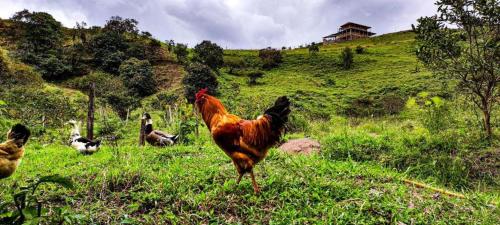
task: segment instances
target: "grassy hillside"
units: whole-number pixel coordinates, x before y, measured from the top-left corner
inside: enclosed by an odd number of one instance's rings
[[[114,91],[113,75],[91,68],[89,75],[50,83],[44,82],[37,70],[17,61],[15,55],[1,50],[12,75],[39,82],[32,93],[20,86],[15,90],[19,95],[8,95],[7,107],[0,105],[0,124],[4,131],[15,122],[29,121],[36,132],[27,147],[25,157],[18,170],[12,177],[0,181],[0,218],[9,216],[16,210],[12,195],[36,178],[58,173],[72,180],[75,189],[67,189],[54,185],[42,185],[36,195],[42,206],[45,224],[63,223],[72,224],[186,224],[199,223],[258,224],[321,223],[354,224],[497,224],[499,220],[498,163],[500,149],[497,142],[490,144],[482,141],[475,115],[462,107],[463,100],[453,97],[447,86],[418,65],[413,52],[414,33],[400,32],[367,39],[320,47],[319,54],[310,55],[307,49],[285,50],[282,65],[266,72],[256,85],[249,85],[247,77],[229,74],[229,68],[223,68],[218,78],[220,83],[219,96],[230,111],[245,118],[255,118],[279,96],[286,95],[292,99],[293,111],[285,140],[301,137],[311,137],[320,141],[323,146],[321,153],[309,156],[289,156],[273,148],[265,160],[256,166],[256,175],[262,189],[261,195],[254,195],[248,177],[236,186],[236,172],[230,160],[211,140],[205,127],[200,127],[200,137],[196,139],[191,129],[187,136],[195,141],[169,148],[137,147],[140,115],[146,110],[152,114],[156,128],[172,133],[179,133],[182,125],[193,126],[194,121],[190,106],[184,102],[181,80],[185,70],[161,44],[159,58],[150,60],[161,92],[142,99],[142,105],[131,113],[128,121],[121,121],[102,99],[98,99],[95,133],[105,146],[95,155],[84,156],[65,145],[69,136],[69,128],[64,126],[63,117],[85,118],[85,94],[67,87],[92,76],[109,81],[108,91]],[[51,126],[40,125],[40,118],[27,119],[23,106],[30,104],[29,95],[47,96],[40,104],[45,115],[66,111]],[[345,71],[340,65],[339,53],[345,47],[363,46],[367,51],[362,54],[354,54],[354,68]],[[427,189],[420,189],[402,182],[405,177],[464,194],[466,199],[452,197]],[[224,50],[225,57],[258,61],[258,50]],[[174,112],[174,121],[166,119],[169,112],[159,96],[166,93],[178,96],[177,101],[169,106]],[[435,108],[418,105],[440,95],[446,107]],[[1,48],[15,51],[14,45],[5,39],[0,39]],[[17,106],[16,117],[8,117],[4,110],[14,110],[13,105]],[[366,115],[352,116],[348,113],[366,110]],[[115,147],[110,137],[119,138]],[[400,107],[394,112],[389,112],[391,107]],[[14,86],[21,84],[14,78]],[[67,107],[59,102],[69,102]]]
[[[240,85],[240,94],[243,102],[248,102],[244,100],[258,99],[262,102],[270,102],[280,95],[287,95],[292,97],[296,106],[312,119],[324,118],[336,114],[342,114],[354,99],[370,98],[376,101],[386,96],[395,95],[405,99],[418,93],[424,91],[439,93],[440,89],[439,83],[431,77],[430,73],[424,70],[416,71],[417,63],[413,48],[414,36],[413,32],[400,32],[367,39],[320,47],[320,52],[316,55],[309,55],[307,48],[284,51],[284,63],[277,68],[266,72],[258,85],[250,86],[246,84],[248,77],[236,77],[225,73],[221,79],[226,88],[235,83]],[[354,67],[349,70],[345,70],[340,67],[340,52],[345,46],[353,49],[359,45],[366,49],[366,53],[354,55]],[[233,50],[226,50],[226,57],[256,58],[259,51]],[[231,91],[223,94],[234,95]]]

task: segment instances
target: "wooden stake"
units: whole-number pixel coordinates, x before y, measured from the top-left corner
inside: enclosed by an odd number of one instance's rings
[[[145,125],[146,121],[145,119],[141,119],[141,126],[140,131],[139,142],[139,146],[144,146],[145,142],[145,134],[144,136],[145,130]]]
[[[89,89],[89,102],[87,120],[87,138],[91,140],[93,140],[93,136],[94,120],[94,107],[95,87],[95,83],[91,83]]]

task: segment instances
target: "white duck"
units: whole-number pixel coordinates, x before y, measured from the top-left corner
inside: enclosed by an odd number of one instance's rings
[[[71,120],[66,124],[71,124],[73,127],[71,134],[70,141],[70,145],[78,151],[83,154],[92,154],[98,151],[100,146],[100,140],[97,140],[93,141],[81,136],[80,134],[80,130],[81,122],[75,120]]]

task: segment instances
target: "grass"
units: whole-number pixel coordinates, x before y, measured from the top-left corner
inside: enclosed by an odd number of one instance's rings
[[[349,161],[333,161],[320,155],[307,156],[290,156],[273,149],[267,158],[256,167],[257,179],[262,189],[261,195],[253,195],[250,178],[245,178],[240,185],[236,185],[236,172],[228,157],[204,137],[207,133],[203,132],[203,138],[194,145],[163,148],[124,146],[117,150],[106,147],[92,156],[79,155],[71,148],[59,145],[42,146],[35,144],[29,145],[23,162],[14,177],[0,181],[0,195],[3,201],[12,201],[8,191],[15,181],[21,181],[41,175],[62,174],[72,178],[76,185],[75,190],[57,189],[51,186],[43,187],[43,204],[49,207],[67,205],[72,213],[77,214],[81,224],[144,224],[177,223],[183,224],[198,223],[258,223],[281,224],[327,223],[384,224],[392,223],[441,224],[457,223],[474,224],[495,224],[499,218],[496,206],[489,206],[492,195],[467,193],[468,199],[451,198],[428,190],[405,185],[401,180],[404,176],[396,172],[374,164]]]
[[[267,158],[256,167],[257,179],[262,189],[261,195],[254,195],[250,180],[246,177],[239,186],[235,183],[237,174],[229,158],[212,142],[206,129],[202,128],[200,137],[192,144],[165,148],[137,147],[138,119],[144,110],[150,112],[155,122],[155,127],[175,134],[179,124],[167,124],[158,118],[165,113],[151,108],[151,103],[158,100],[153,96],[144,99],[141,109],[133,111],[128,125],[119,121],[109,108],[99,108],[96,117],[95,134],[104,127],[105,116],[122,138],[115,149],[106,140],[100,152],[90,156],[83,156],[64,144],[69,136],[69,130],[51,127],[40,137],[33,137],[28,145],[25,157],[18,170],[12,177],[0,181],[0,206],[4,203],[13,211],[11,188],[16,184],[23,184],[36,177],[58,174],[72,178],[76,189],[70,190],[51,185],[41,186],[39,194],[50,216],[45,224],[56,224],[63,220],[70,224],[285,224],[496,224],[500,221],[497,162],[498,142],[490,147],[479,141],[478,128],[471,113],[466,113],[456,99],[444,99],[458,108],[452,108],[454,120],[434,131],[425,124],[433,124],[422,110],[405,108],[398,115],[364,118],[346,117],[344,112],[352,106],[354,100],[368,98],[376,102],[388,95],[395,95],[405,100],[425,91],[432,97],[438,95],[449,96],[449,89],[418,65],[413,52],[413,32],[402,32],[322,47],[317,55],[311,56],[306,49],[284,50],[284,62],[277,68],[267,71],[257,85],[247,85],[247,78],[228,74],[225,67],[219,77],[221,99],[231,112],[249,119],[259,116],[279,95],[288,95],[293,101],[293,111],[290,126],[293,130],[284,139],[311,137],[320,141],[323,146],[321,154],[309,156],[289,156],[273,148]],[[341,69],[338,57],[345,46],[353,48],[359,45],[366,47],[367,53],[354,55],[354,67],[350,70]],[[465,199],[449,197],[430,190],[417,188],[402,182],[404,178],[423,181],[435,187],[448,189],[465,194]],[[82,93],[53,84],[46,84],[42,87],[47,92],[68,96],[75,104],[86,97]],[[236,57],[257,60],[256,50],[225,50],[225,57]],[[182,96],[179,78],[183,73],[176,71],[171,88],[162,92],[175,92]],[[29,66],[9,61],[10,66],[24,69],[28,75],[35,74]],[[6,128],[16,121],[2,117],[0,126]],[[57,207],[62,207],[70,217],[61,217]],[[183,115],[191,111],[187,105],[180,104]],[[76,116],[83,119],[86,113],[81,110]]]
[[[280,95],[287,95],[292,97],[297,108],[303,111],[310,119],[316,119],[342,113],[353,100],[364,97],[377,99],[383,96],[392,94],[400,96],[404,99],[423,91],[438,93],[442,90],[440,82],[431,77],[431,73],[423,69],[416,71],[417,61],[414,55],[414,34],[410,32],[401,32],[382,36],[320,47],[320,52],[313,56],[309,54],[307,48],[284,51],[284,61],[281,66],[266,72],[264,78],[259,79],[260,85],[250,86],[246,84],[248,78],[242,77],[237,77],[224,73],[220,80],[225,90],[233,84],[239,84],[241,102],[251,102],[255,99],[259,99],[267,104]],[[344,46],[354,48],[359,45],[367,49],[365,54],[354,54],[354,67],[349,70],[343,70],[340,65],[339,55]],[[259,52],[251,50],[225,50],[226,57],[256,58]],[[235,94],[229,90],[228,95]]]

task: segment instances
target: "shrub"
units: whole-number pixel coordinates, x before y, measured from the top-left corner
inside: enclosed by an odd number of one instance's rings
[[[309,47],[308,46],[309,54],[314,55],[318,53],[319,51],[319,45],[314,42],[313,41]]]
[[[118,51],[105,55],[103,59],[101,68],[105,71],[114,74],[118,74],[120,65],[121,65],[125,58],[125,54],[124,53],[120,51]]]
[[[199,90],[204,88],[208,88],[208,93],[213,95],[217,94],[218,84],[217,78],[214,74],[209,67],[203,64],[195,62],[189,65],[187,69],[188,74],[184,77],[182,82],[184,86],[184,94],[189,103],[193,104],[195,100],[195,95]]]
[[[342,63],[342,67],[345,69],[349,69],[352,67],[353,61],[353,54],[351,48],[347,47],[345,47],[342,51],[340,57]]]
[[[198,61],[206,65],[212,69],[216,71],[222,66],[224,62],[223,59],[223,49],[215,43],[213,43],[210,41],[205,40],[199,44],[195,46],[194,51],[194,60]]]
[[[111,93],[105,96],[107,102],[120,118],[120,119],[125,120],[127,117],[127,113],[140,106],[140,99],[130,95],[126,92],[117,92],[115,93]]]
[[[129,88],[129,93],[141,97],[147,96],[155,93],[157,88],[155,79],[153,78],[153,74],[151,64],[146,60],[139,60],[135,58],[130,58],[122,63],[119,69],[120,76],[123,80],[126,87]]]
[[[60,80],[68,77],[70,69],[70,67],[63,62],[64,61],[60,59],[53,55],[47,55],[46,57],[41,60],[39,67],[40,70],[43,78],[47,80]]]
[[[178,62],[182,63],[186,63],[187,62],[187,58],[188,54],[187,45],[183,44],[177,43],[174,49],[174,52],[177,58]]]
[[[362,46],[358,45],[355,50],[357,54],[362,54],[366,51],[365,50]]]
[[[269,48],[265,48],[267,49],[263,49],[259,50],[259,58],[261,59],[262,63],[262,68],[266,69],[270,69],[279,66],[282,62],[282,56],[281,51],[275,49]]]
[[[251,71],[247,72],[247,75],[249,79],[249,82],[248,80],[249,85],[255,85],[257,84],[257,80],[258,78],[262,78],[264,75],[265,74],[261,71],[257,70],[255,71]]]

